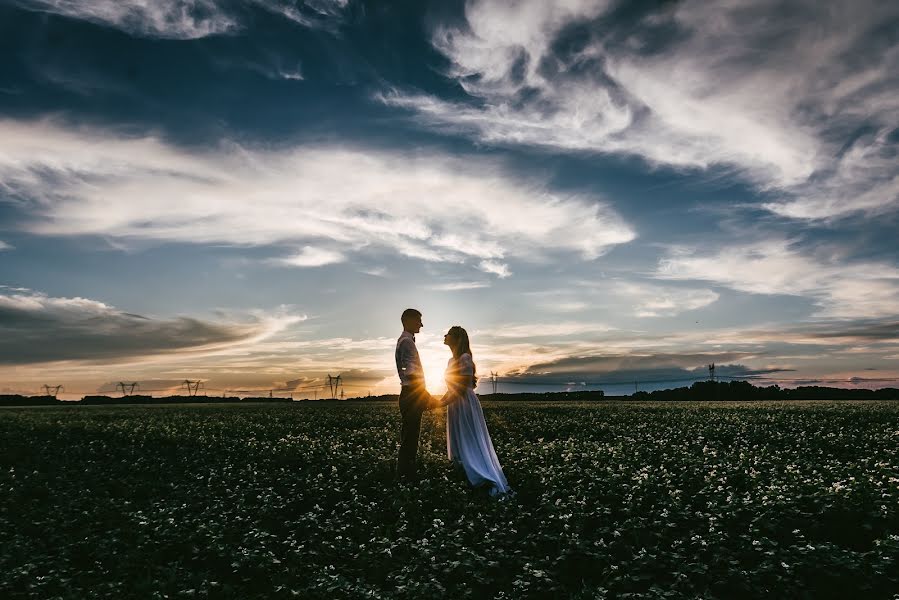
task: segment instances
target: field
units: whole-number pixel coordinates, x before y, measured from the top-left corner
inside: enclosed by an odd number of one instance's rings
[[[899,403],[759,403],[747,404],[531,403],[485,402],[485,412],[498,454],[517,496],[500,502],[467,488],[462,477],[446,461],[443,415],[427,414],[422,429],[422,480],[415,486],[396,486],[390,481],[399,421],[396,406],[384,403],[6,408],[0,410],[0,592],[3,598],[544,598],[895,598],[899,587]]]

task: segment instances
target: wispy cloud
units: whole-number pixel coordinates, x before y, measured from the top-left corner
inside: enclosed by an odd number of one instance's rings
[[[430,289],[438,291],[456,291],[478,289],[490,287],[489,282],[468,281],[470,282],[452,282],[430,286]]]
[[[149,2],[142,0],[91,0],[87,2],[76,0],[16,0],[17,4],[30,9],[54,13],[120,29],[132,35],[176,39],[193,39],[235,31],[239,26],[235,17],[223,9],[223,3],[218,0],[153,0]]]
[[[551,338],[592,334],[614,330],[615,328],[607,324],[585,321],[562,321],[564,322],[544,323],[539,322],[527,323],[511,323],[483,330],[478,330],[477,333],[487,338],[502,339],[514,338],[529,339]]]
[[[14,249],[14,247],[8,243],[4,241],[0,240],[0,251],[4,251]]]
[[[508,265],[494,261],[488,261],[486,260],[479,263],[479,268],[485,272],[494,274],[501,278],[509,277],[512,273],[509,269]]]
[[[116,28],[134,36],[186,40],[237,32],[248,22],[245,12],[247,7],[223,0],[14,0],[15,4],[28,9],[58,14]],[[249,0],[246,5],[255,6],[278,15],[307,28],[335,31],[341,22],[344,11],[349,4],[348,0]]]
[[[786,241],[777,239],[758,243],[726,247],[709,252],[691,248],[674,248],[660,262],[655,275],[662,279],[707,281],[741,291],[759,294],[782,294],[808,297],[819,305],[819,317],[879,317],[899,314],[899,269],[888,264],[869,262],[844,262],[839,257],[813,256],[803,254]]]
[[[782,198],[764,205],[780,215],[806,219],[831,218],[859,211],[876,212],[897,206],[896,138],[891,133],[899,114],[895,88],[899,80],[899,51],[882,25],[899,18],[899,8],[893,3],[842,1],[829,3],[827,11],[807,2],[787,12],[775,0],[740,0],[713,4],[688,0],[649,10],[640,18],[620,18],[617,3],[595,0],[556,3],[537,0],[508,3],[477,0],[466,3],[464,24],[435,27],[431,42],[450,62],[448,73],[470,97],[465,101],[450,101],[411,90],[391,89],[376,96],[384,103],[410,110],[427,126],[469,134],[489,143],[536,146],[569,151],[637,155],[653,165],[697,169],[718,165],[734,168],[765,189],[780,191]],[[859,130],[874,132],[856,138]]]
[[[707,364],[716,363],[716,373],[720,375],[737,376],[749,376],[784,371],[780,368],[755,369],[739,364],[729,364],[736,360],[753,357],[750,353],[732,352],[670,353],[659,352],[643,354],[603,354],[583,356],[569,356],[531,365],[506,373],[507,377],[523,382],[551,384],[578,383],[626,383],[653,380],[701,379],[707,377]]]
[[[306,317],[296,315],[287,315],[255,318],[240,322],[212,322],[194,318],[156,319],[128,313],[100,301],[78,297],[52,297],[36,291],[5,288],[0,295],[0,363],[10,365],[66,361],[92,361],[117,362],[180,353],[205,354],[261,340]]]
[[[264,8],[269,11],[280,15],[296,23],[308,28],[323,29],[335,32],[342,21],[344,12],[349,4],[349,0],[250,0],[255,4]]]
[[[636,234],[610,206],[595,196],[556,193],[538,178],[518,176],[501,163],[420,150],[413,153],[328,146],[300,146],[277,151],[252,149],[226,143],[206,153],[188,152],[151,137],[130,138],[103,131],[60,127],[51,123],[0,121],[0,182],[22,199],[31,214],[26,230],[41,235],[101,235],[124,241],[131,239],[259,246],[293,244],[319,248],[326,240],[329,251],[344,254],[375,247],[427,261],[466,263],[502,278],[511,275],[508,259],[529,260],[549,251],[564,251],[590,261],[614,246],[633,240]],[[323,260],[323,254],[297,256],[299,266]]]
[[[884,129],[873,135],[862,135],[852,142],[850,146],[828,170],[815,180],[794,188],[784,199],[763,204],[764,208],[782,216],[804,220],[823,220],[830,221],[855,214],[879,215],[899,207],[899,168],[897,164],[897,142],[889,140],[890,130]]]
[[[656,317],[671,316],[705,307],[718,300],[719,294],[711,290],[705,289],[688,289],[633,282],[614,282],[609,282],[608,288],[610,292],[629,299],[630,303],[634,308],[634,314],[639,317]]]
[[[316,267],[343,262],[347,259],[343,254],[327,249],[305,246],[295,255],[279,259],[275,259],[276,263],[288,266],[301,267]]]

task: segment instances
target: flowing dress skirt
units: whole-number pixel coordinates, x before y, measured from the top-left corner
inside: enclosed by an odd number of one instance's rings
[[[498,460],[488,431],[479,399],[472,388],[467,387],[461,397],[447,406],[447,446],[449,459],[462,466],[470,484],[475,487],[491,485],[490,495],[501,495],[509,492],[509,486]]]

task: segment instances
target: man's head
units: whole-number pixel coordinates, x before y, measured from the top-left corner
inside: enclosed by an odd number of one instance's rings
[[[415,309],[409,308],[402,313],[401,320],[405,331],[415,334],[418,333],[423,326],[422,319],[422,313]]]

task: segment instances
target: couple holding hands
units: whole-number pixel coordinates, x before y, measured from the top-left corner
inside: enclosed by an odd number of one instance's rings
[[[397,342],[395,357],[398,374],[401,382],[399,405],[402,421],[397,469],[397,476],[402,480],[414,480],[422,414],[427,409],[447,407],[447,451],[449,459],[462,467],[469,482],[474,487],[489,487],[490,496],[500,496],[509,493],[509,487],[492,444],[479,400],[473,389],[477,386],[476,368],[472,356],[467,332],[460,326],[452,326],[443,339],[452,352],[446,371],[447,393],[438,401],[434,401],[426,388],[423,369],[415,343],[415,335],[423,327],[421,311],[409,308],[403,312],[401,318],[404,329]]]

